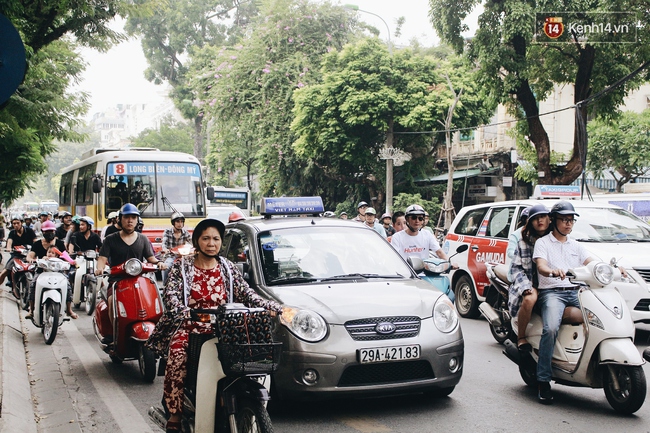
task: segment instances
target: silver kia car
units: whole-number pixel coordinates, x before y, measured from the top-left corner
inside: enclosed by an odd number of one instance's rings
[[[357,222],[320,217],[316,215],[288,216],[278,214],[297,212],[293,206],[262,218],[244,220],[227,225],[221,253],[238,265],[250,285],[263,297],[274,299],[285,306],[274,337],[284,343],[280,368],[273,376],[273,390],[280,399],[313,399],[421,392],[444,396],[449,395],[462,378],[464,342],[457,314],[450,299],[430,284],[420,279],[389,243],[374,231]]]

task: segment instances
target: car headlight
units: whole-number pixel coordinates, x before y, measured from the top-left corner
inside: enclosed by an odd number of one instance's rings
[[[320,315],[310,310],[294,308],[285,306],[280,317],[281,323],[289,329],[296,337],[309,342],[317,342],[322,340],[327,334],[327,323]]]
[[[593,269],[593,274],[597,281],[604,286],[610,284],[613,280],[614,275],[614,271],[611,265],[602,262],[595,265]]]
[[[440,274],[448,270],[450,266],[450,264],[448,261],[444,261],[439,263],[435,263],[426,261],[425,260],[424,265],[425,270],[433,273]]]
[[[448,297],[443,295],[438,298],[434,307],[433,314],[433,318],[436,328],[442,332],[449,333],[456,329],[458,322],[458,316],[452,303]]]
[[[136,276],[141,274],[143,268],[142,264],[139,260],[135,259],[130,259],[126,261],[124,265],[124,269],[127,274],[132,276]]]

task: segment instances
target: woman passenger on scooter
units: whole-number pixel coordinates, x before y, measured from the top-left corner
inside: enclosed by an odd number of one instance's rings
[[[166,432],[180,432],[180,425],[187,358],[186,352],[190,333],[212,333],[211,324],[189,321],[191,309],[212,309],[228,302],[229,282],[232,276],[234,302],[242,303],[249,307],[262,307],[270,310],[272,316],[282,312],[282,306],[276,302],[263,299],[248,286],[238,269],[233,263],[219,255],[225,230],[224,224],[215,219],[205,219],[196,226],[192,235],[192,242],[195,249],[195,255],[182,257],[173,263],[166,282],[163,295],[166,310],[146,345],[159,356],[168,357],[165,374],[163,398],[170,415],[167,424]]]
[[[538,204],[529,208],[527,221],[521,232],[521,236],[514,251],[514,255],[511,262],[508,277],[512,283],[509,289],[508,307],[513,318],[518,315],[518,340],[517,345],[520,351],[529,352],[532,348],[525,337],[528,324],[531,318],[532,311],[537,299],[537,286],[536,269],[532,259],[535,243],[540,238],[546,235],[550,230],[549,212],[544,205]]]

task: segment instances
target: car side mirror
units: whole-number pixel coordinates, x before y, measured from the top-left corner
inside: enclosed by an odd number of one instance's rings
[[[421,273],[424,269],[424,263],[422,259],[418,257],[412,256],[411,256],[407,258],[407,262],[413,269],[416,273]]]

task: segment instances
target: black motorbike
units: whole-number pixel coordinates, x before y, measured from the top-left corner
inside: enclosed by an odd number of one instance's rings
[[[479,310],[489,323],[490,330],[494,338],[498,343],[503,344],[506,340],[514,338],[516,342],[516,336],[512,328],[511,320],[512,318],[508,306],[509,289],[510,283],[508,280],[508,267],[504,264],[486,263],[486,273],[491,284],[485,288],[484,295],[487,300],[479,305]]]

